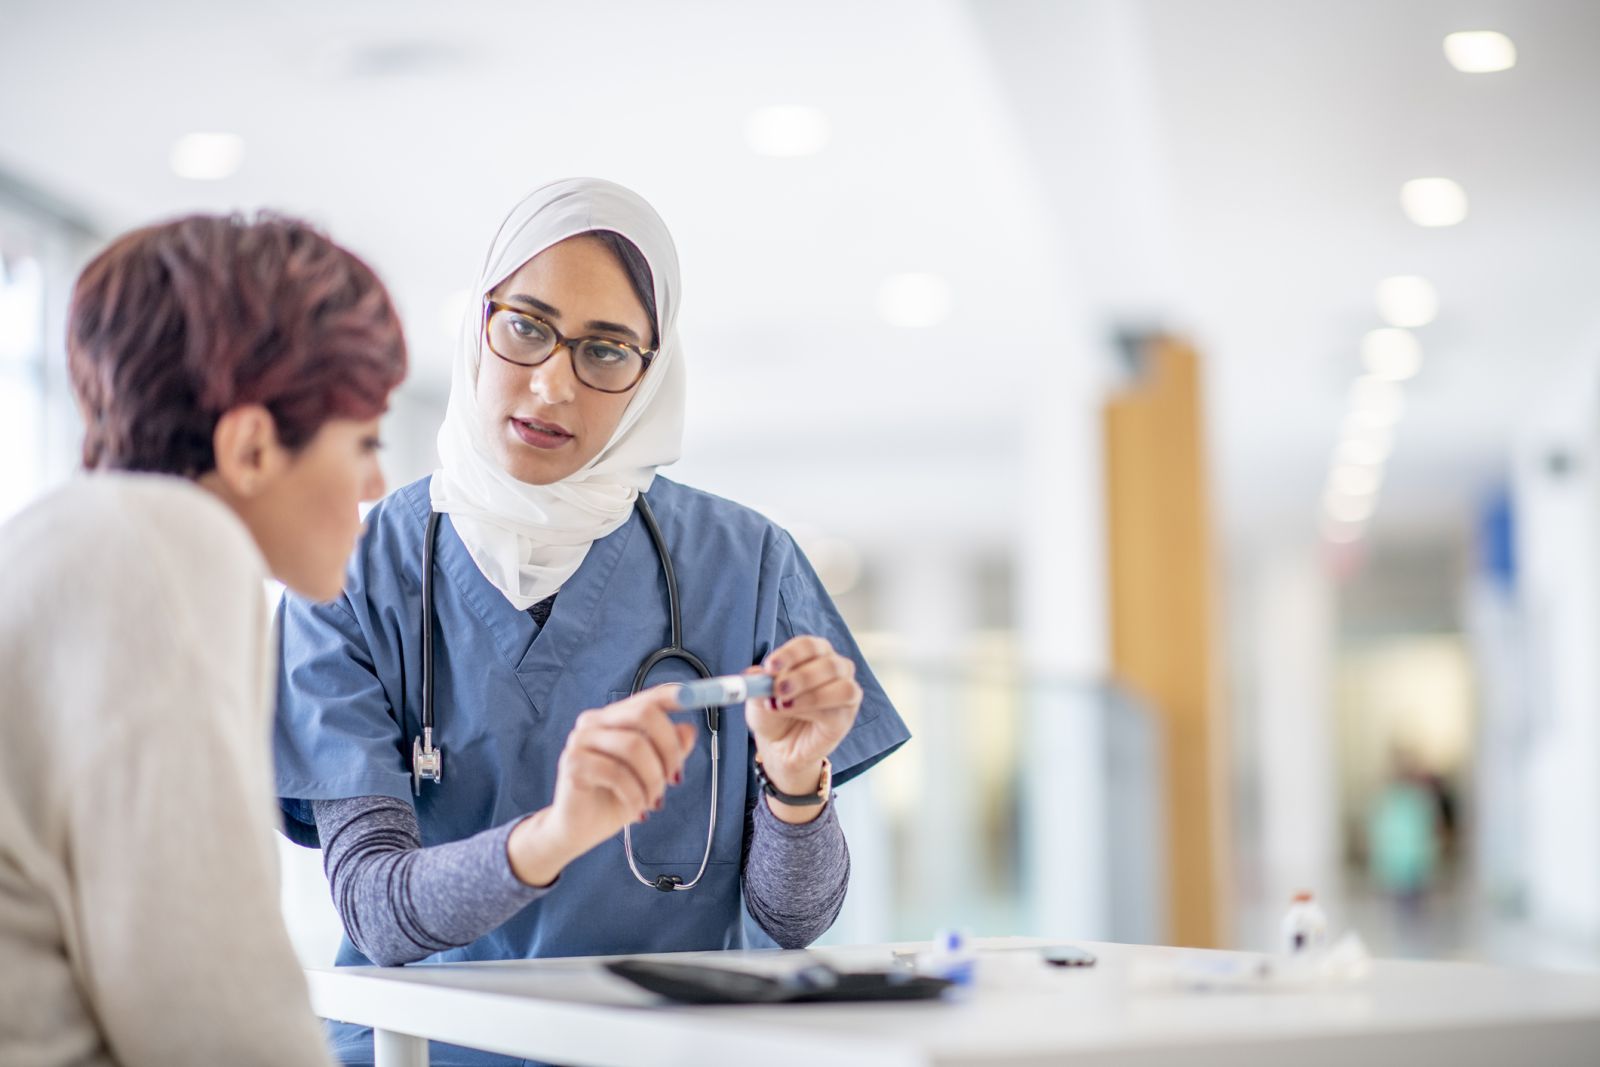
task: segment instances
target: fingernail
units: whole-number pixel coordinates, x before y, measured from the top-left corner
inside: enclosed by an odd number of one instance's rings
[[[647,811],[641,813],[639,820],[640,822],[647,821],[651,812]]]
[[[794,700],[786,700],[781,703],[781,709],[788,710],[792,708],[794,704]]]
[[[664,798],[660,798],[658,797],[654,804],[653,809],[655,811],[659,811],[663,809],[664,805]]]
[[[778,702],[775,696],[768,698],[769,709],[775,712],[778,710]]]
[[[778,691],[781,694],[786,695],[792,692],[794,687],[793,683],[788,681],[779,684]]]
[[[674,785],[682,784],[681,783],[683,779],[682,770],[674,772],[672,781]]]
[[[768,669],[775,671],[781,671],[783,665],[781,660],[774,659],[769,661],[767,665]]]

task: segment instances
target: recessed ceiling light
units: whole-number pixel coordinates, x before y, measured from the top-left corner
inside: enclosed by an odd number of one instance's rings
[[[1414,377],[1420,368],[1422,357],[1421,348],[1414,335],[1409,330],[1391,327],[1371,330],[1363,338],[1361,344],[1361,358],[1368,372],[1375,377],[1392,381],[1403,381]]]
[[[236,134],[195,132],[182,136],[174,143],[170,156],[170,167],[178,177],[193,180],[219,180],[229,177],[237,171],[241,163],[244,150],[244,140]]]
[[[1421,276],[1407,275],[1387,278],[1380,283],[1376,292],[1377,308],[1381,318],[1392,327],[1413,328],[1424,326],[1433,321],[1438,312],[1438,297],[1433,285]]]
[[[1364,420],[1347,418],[1342,429],[1341,441],[1356,441],[1371,442],[1381,448],[1386,456],[1392,447],[1395,430],[1394,424],[1372,425]]]
[[[952,298],[950,286],[941,276],[927,273],[902,273],[886,278],[879,289],[878,310],[885,321],[895,326],[907,328],[925,328],[937,325],[947,318],[951,309]]]
[[[1351,497],[1370,496],[1376,494],[1382,482],[1381,467],[1371,466],[1338,466],[1331,471],[1329,479],[1329,490],[1334,495]]]
[[[1334,462],[1342,466],[1355,465],[1377,466],[1385,463],[1392,449],[1392,432],[1387,426],[1368,433],[1342,440],[1335,451]]]
[[[1329,517],[1341,523],[1361,523],[1367,521],[1375,511],[1376,499],[1375,495],[1346,496],[1341,494],[1331,493],[1324,499],[1324,510]]]
[[[1404,390],[1398,383],[1368,375],[1359,378],[1352,384],[1349,397],[1351,418],[1362,417],[1358,420],[1370,426],[1391,426],[1399,420],[1404,411]]]
[[[1466,73],[1494,73],[1512,68],[1517,60],[1514,43],[1505,35],[1496,31],[1460,31],[1445,36],[1443,47],[1448,61],[1456,70]]]
[[[1444,227],[1458,224],[1466,217],[1468,208],[1466,193],[1461,185],[1448,178],[1421,178],[1405,182],[1401,189],[1401,204],[1404,212],[1412,222],[1425,227]]]
[[[747,144],[755,153],[766,156],[791,158],[816,154],[826,146],[831,132],[828,118],[819,108],[797,105],[782,105],[759,108],[746,120],[745,133]]]
[[[1365,529],[1360,523],[1344,522],[1325,515],[1322,524],[1322,534],[1325,540],[1337,544],[1349,544],[1360,540]]]
[[[1386,412],[1373,409],[1355,408],[1346,413],[1344,424],[1345,436],[1354,437],[1375,431],[1390,430],[1398,423],[1399,417],[1392,412]]]

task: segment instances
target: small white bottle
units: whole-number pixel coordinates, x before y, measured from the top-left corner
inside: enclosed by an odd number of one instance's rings
[[[1281,951],[1288,955],[1296,955],[1318,951],[1326,946],[1328,935],[1328,923],[1327,916],[1310,891],[1302,891],[1295,894],[1281,924]]]

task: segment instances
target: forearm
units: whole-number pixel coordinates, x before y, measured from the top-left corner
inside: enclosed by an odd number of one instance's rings
[[[406,963],[471,942],[492,931],[546,891],[522,883],[511,870],[506,843],[516,824],[511,822],[459,841],[423,849],[415,813],[408,802],[384,796],[314,802],[313,809],[324,852],[324,864],[335,904],[353,944],[373,962],[384,966]]]
[[[832,799],[812,821],[792,825],[777,819],[763,798],[751,808],[746,822],[743,885],[748,911],[781,948],[800,948],[810,944],[830,928],[842,907],[848,886],[851,859]]]

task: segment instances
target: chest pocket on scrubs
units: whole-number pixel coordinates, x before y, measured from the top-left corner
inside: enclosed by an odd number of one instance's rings
[[[635,857],[647,878],[663,873],[692,878],[705,851],[710,812],[711,784],[710,733],[702,714],[693,717],[698,733],[695,745],[685,763],[683,783],[667,788],[663,810],[651,813],[647,821],[633,825],[631,833]],[[722,747],[719,790],[723,797],[730,796],[730,778],[744,782],[745,742],[743,732],[729,729],[731,717],[742,714],[740,708],[723,714],[719,743]],[[724,803],[719,807],[716,837],[711,847],[710,864],[739,862],[742,845],[744,812]],[[627,698],[630,694],[625,689],[608,693],[608,704]],[[652,677],[650,685],[670,679]]]

